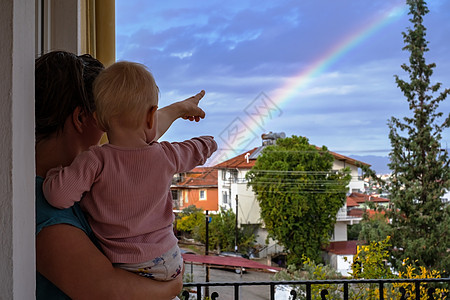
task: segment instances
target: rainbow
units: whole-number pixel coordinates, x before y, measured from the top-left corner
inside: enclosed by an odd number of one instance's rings
[[[401,17],[406,11],[406,5],[402,2],[401,6],[398,4],[360,28],[360,29],[350,34],[328,50],[325,54],[320,57],[307,68],[288,80],[285,85],[280,88],[280,92],[273,97],[278,105],[281,105],[291,99],[292,94],[303,88],[314,78],[323,73],[343,57],[351,50],[355,48],[377,32]]]
[[[306,68],[301,70],[301,72],[289,78],[281,87],[277,88],[271,96],[271,100],[279,109],[288,102],[303,89],[316,78],[327,70],[348,53],[383,28],[399,19],[406,14],[408,8],[402,0],[400,3],[396,3],[393,7],[378,15],[364,25],[341,40],[330,48]],[[239,122],[235,126],[243,125],[244,129],[240,131],[246,136],[238,138],[231,138],[225,143],[227,144],[219,155],[214,156],[220,161],[214,160],[218,162],[222,161],[241,153],[238,151],[244,151],[242,141],[249,140],[252,135],[261,130],[261,125],[253,118],[248,115],[243,118],[239,118]]]

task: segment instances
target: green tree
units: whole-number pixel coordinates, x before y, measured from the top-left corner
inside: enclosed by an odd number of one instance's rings
[[[299,270],[295,265],[289,265],[287,269],[277,272],[272,278],[277,281],[306,280],[334,280],[341,279],[342,275],[328,265],[318,264],[306,257],[302,257],[303,263]],[[311,300],[318,300],[323,299],[321,296],[321,291],[325,289],[328,291],[327,299],[341,299],[342,294],[337,285],[329,284],[316,284],[311,286]],[[306,299],[306,286],[302,284],[303,285],[296,285],[289,287],[296,290],[297,294],[297,299]]]
[[[442,131],[450,126],[450,114],[446,116],[438,111],[439,103],[445,100],[450,92],[449,88],[440,93],[441,83],[432,84],[430,80],[435,64],[427,64],[425,60],[425,52],[429,51],[426,37],[426,29],[423,24],[423,16],[429,12],[424,0],[408,0],[410,20],[413,26],[403,33],[404,41],[406,45],[403,50],[410,52],[409,65],[403,63],[402,68],[409,76],[408,82],[395,75],[396,83],[407,99],[411,115],[402,120],[392,117],[388,123],[390,130],[389,136],[392,148],[390,155],[391,162],[389,166],[392,171],[392,183],[390,189],[390,195],[393,206],[388,212],[392,222],[393,231],[391,241],[395,266],[400,267],[402,261],[408,257],[419,265],[440,270],[450,270],[450,257],[447,252],[450,247],[450,228],[449,207],[444,204],[441,199],[446,189],[450,187],[450,172],[448,151],[442,148],[440,144]]]
[[[231,210],[224,210],[222,207],[218,215],[213,215],[209,228],[210,232],[210,241],[209,239],[210,249],[217,249],[223,251],[234,251],[235,247],[235,238],[236,232],[235,228],[236,214]],[[246,230],[248,227],[239,227],[237,230],[237,241],[238,251],[246,253],[255,245],[255,235],[250,231]]]
[[[415,268],[407,258],[403,263],[406,271],[395,274],[388,265],[390,242],[389,236],[378,242],[372,242],[367,245],[360,245],[357,249],[357,253],[353,258],[352,269],[351,273],[342,275],[347,275],[352,279],[408,279],[440,278],[443,276],[437,271],[423,267]],[[316,263],[305,257],[302,265],[300,269],[292,265],[274,275],[274,280],[334,280],[342,278],[341,274],[336,272],[332,267]],[[372,283],[360,283],[351,286],[348,291],[348,299],[353,300],[375,300],[380,299],[379,285]],[[401,293],[399,288],[403,288],[411,295],[415,295],[416,284],[412,283],[393,283],[391,284],[384,284],[383,293],[385,299],[400,299]],[[312,295],[311,299],[323,299],[320,295],[323,289],[327,289],[328,293],[327,299],[342,299],[343,288],[342,285],[326,284],[318,284],[311,287]],[[434,285],[430,283],[429,284],[420,286],[421,294],[421,299],[429,299],[427,293],[429,287],[437,288],[433,294],[434,299],[448,299],[448,290],[445,285],[443,287],[439,284]],[[306,299],[305,285],[293,286],[291,287],[297,291],[297,299]]]
[[[303,137],[292,136],[292,138],[278,139],[276,145],[268,146],[264,149],[251,171],[247,172],[247,177],[260,205],[261,215],[270,236],[277,240],[288,250],[288,262],[291,264],[302,265],[302,256],[308,257],[319,263],[321,246],[328,243],[335,224],[338,210],[344,205],[346,198],[347,186],[350,180],[349,170],[332,171],[334,158],[324,145],[319,151],[314,145],[310,145],[307,138]]]
[[[191,236],[195,239],[195,235],[198,227],[202,226],[205,221],[205,217],[203,211],[193,205],[190,205],[182,210],[181,214],[177,218],[176,226],[177,230],[185,233]]]
[[[357,225],[360,225],[360,231],[358,236],[358,240],[366,241],[367,243],[378,242],[385,240],[391,233],[391,228],[389,224],[389,220],[387,218],[385,214],[380,211],[376,211],[375,215],[370,216],[366,210],[363,216],[362,221]]]
[[[211,220],[208,227],[209,233],[209,250],[230,251],[234,251],[235,245],[235,239],[236,233],[235,226],[236,214],[231,210],[226,210],[221,207],[219,214],[210,214]],[[183,210],[177,221],[177,229],[188,234],[197,241],[206,244],[206,217],[204,211],[192,205]],[[237,229],[237,240],[238,250],[244,253],[248,252],[255,245],[255,237],[250,227],[241,227]]]

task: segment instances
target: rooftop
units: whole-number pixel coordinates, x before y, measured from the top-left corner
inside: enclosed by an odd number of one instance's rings
[[[183,180],[173,185],[172,184],[172,188],[196,188],[213,187],[217,187],[218,181],[217,177],[218,175],[218,170],[214,168],[208,167],[203,167],[201,168],[195,168],[189,172],[184,173]]]
[[[245,169],[251,169],[255,164],[257,157],[262,154],[262,150],[267,146],[261,146],[252,149],[234,157],[216,165],[215,164],[215,168],[224,169],[232,168]],[[331,153],[335,159],[335,160],[342,161],[348,164],[359,166],[361,165],[370,166],[370,164],[342,155],[332,151],[329,151],[330,155]],[[319,150],[321,148],[315,147]]]
[[[383,203],[390,202],[390,200],[389,199],[375,196],[368,195],[356,192],[352,192],[347,198],[347,206],[349,206],[349,200],[351,204],[352,203],[357,203],[357,205],[356,206],[362,203],[368,202]]]

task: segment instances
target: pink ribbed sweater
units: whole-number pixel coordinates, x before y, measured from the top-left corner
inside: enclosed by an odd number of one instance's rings
[[[80,204],[87,215],[90,224],[108,258],[114,263],[138,263],[150,260],[164,253],[178,243],[173,233],[172,225],[174,220],[170,187],[174,173],[188,171],[198,165],[204,164],[209,156],[218,148],[213,137],[204,136],[179,143],[154,142],[143,148],[123,148],[108,144],[93,147],[77,156],[70,166],[51,169],[47,174],[43,187],[45,197],[50,204],[59,208],[70,207],[84,196]]]

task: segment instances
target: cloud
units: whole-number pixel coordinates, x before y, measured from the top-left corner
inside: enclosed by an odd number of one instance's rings
[[[219,134],[235,117],[245,117],[244,108],[263,92],[282,108],[283,114],[258,130],[284,131],[288,134],[306,135],[319,145],[329,145],[333,149],[354,149],[358,151],[389,148],[386,120],[393,115],[400,117],[408,113],[406,100],[396,85],[393,75],[407,76],[399,66],[408,62],[408,53],[401,50],[404,45],[401,32],[409,26],[408,17],[403,16],[374,32],[342,55],[339,59],[308,78],[309,82],[300,88],[289,91],[289,98],[277,99],[290,80],[306,70],[346,39],[372,20],[378,18],[391,8],[403,4],[404,0],[388,1],[383,0],[255,1],[250,0],[212,1],[161,1],[157,2],[117,0],[117,58],[142,62],[151,69],[161,90],[161,106],[186,98],[205,88],[207,95],[201,104],[207,113],[207,119],[195,124],[178,121],[165,137],[174,140],[185,139],[197,134]],[[430,49],[426,61],[438,63],[432,79],[443,83],[445,88],[450,86],[449,62],[450,2],[438,0],[430,2],[430,14],[425,17]],[[450,105],[448,100],[442,104],[443,111],[450,111]],[[444,135],[450,144],[449,134]]]

